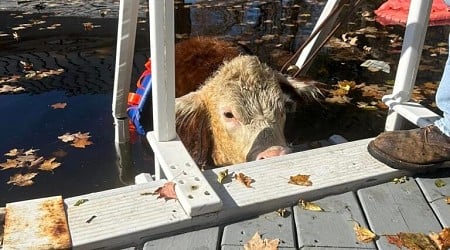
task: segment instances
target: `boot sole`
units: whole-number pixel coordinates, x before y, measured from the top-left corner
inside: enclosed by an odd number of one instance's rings
[[[370,155],[371,155],[376,159],[392,168],[401,170],[420,171],[430,171],[442,168],[450,168],[450,161],[448,161],[426,164],[416,164],[403,161],[394,158],[383,152],[378,150],[374,145],[372,140],[368,145],[367,149]]]

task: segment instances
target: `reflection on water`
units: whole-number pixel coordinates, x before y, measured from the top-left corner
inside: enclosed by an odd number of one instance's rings
[[[50,157],[53,152],[63,150],[67,154],[56,159],[63,164],[52,172],[38,174],[34,179],[34,184],[27,187],[16,187],[6,183],[13,174],[25,171],[21,169],[11,169],[0,171],[0,207],[8,202],[61,194],[66,197],[118,187],[132,183],[135,175],[144,172],[152,172],[153,158],[149,147],[144,138],[136,137],[132,144],[115,145],[113,121],[111,113],[115,36],[101,30],[114,30],[116,23],[101,18],[102,27],[89,33],[81,29],[74,33],[72,18],[57,19],[64,27],[53,33],[49,31],[46,39],[33,40],[32,32],[39,32],[40,27],[30,28],[20,43],[4,36],[0,36],[0,44],[6,48],[14,48],[1,51],[0,64],[0,76],[25,75],[19,61],[33,62],[35,69],[64,69],[64,73],[36,80],[22,79],[13,83],[24,86],[27,90],[24,94],[0,94],[0,107],[2,118],[0,124],[0,154],[5,153],[14,148],[25,149],[39,149],[39,155]],[[255,1],[176,1],[176,26],[177,40],[184,39],[190,36],[211,35],[234,41],[242,45],[275,68],[279,68],[308,36],[326,1],[309,0]],[[364,2],[350,22],[344,25],[336,36],[335,45],[343,33],[370,26],[378,28],[376,33],[348,34],[358,37],[358,46],[337,47],[328,45],[324,48],[311,69],[310,74],[326,83],[332,84],[338,79],[381,84],[394,79],[400,48],[391,41],[403,35],[403,29],[399,27],[382,27],[362,16],[363,11],[372,10],[380,4],[378,0]],[[422,69],[419,73],[418,83],[439,80],[446,57],[445,51],[435,50],[440,46],[444,49],[448,31],[441,27],[433,27],[427,36]],[[320,135],[322,139],[334,133],[347,132],[350,140],[367,135],[366,127],[351,118],[340,124],[332,124],[334,128],[324,128],[318,125],[323,113],[308,114],[308,122],[294,120],[288,127],[296,133],[307,131],[305,135]],[[140,22],[132,86],[148,55],[148,25]],[[90,132],[94,144],[84,149],[75,148],[60,141],[57,137],[66,133],[79,132]],[[371,72],[359,67],[363,60],[372,58],[391,63],[391,73]],[[9,31],[11,27],[30,20],[26,16],[21,21],[11,18],[0,24],[0,31]],[[67,102],[67,108],[54,110],[49,106],[58,102]],[[307,124],[311,130],[298,131],[302,122]],[[380,131],[380,126],[370,132],[370,136]],[[50,16],[47,20],[49,26],[55,19]],[[66,37],[65,30],[71,30],[70,37]],[[6,157],[0,155],[0,162],[6,161]],[[52,45],[44,41],[58,41]],[[367,47],[373,48],[371,52],[367,54]],[[355,122],[354,126],[347,126],[349,122]],[[40,18],[36,12],[32,18]],[[43,40],[46,47],[41,47]]]

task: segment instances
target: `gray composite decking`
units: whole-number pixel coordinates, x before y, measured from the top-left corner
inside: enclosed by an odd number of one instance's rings
[[[328,196],[314,202],[326,211],[318,212],[305,210],[298,206],[288,208],[285,217],[281,217],[276,211],[253,218],[214,227],[174,235],[145,242],[142,249],[243,249],[244,244],[258,231],[263,238],[274,239],[280,239],[279,249],[398,249],[395,245],[387,243],[387,235],[394,235],[400,232],[412,232],[423,233],[438,232],[444,227],[448,227],[450,222],[450,205],[446,203],[445,197],[450,195],[450,170],[441,170],[432,175],[424,175],[415,178],[411,177],[404,183],[389,182],[351,192]],[[353,226],[355,222],[370,229],[378,235],[377,241],[369,243],[361,243],[357,241]],[[439,179],[448,184],[438,188],[434,182]]]

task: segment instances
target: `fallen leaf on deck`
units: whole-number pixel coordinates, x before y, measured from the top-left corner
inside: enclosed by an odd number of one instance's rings
[[[34,182],[31,180],[38,174],[36,173],[29,173],[23,174],[23,175],[19,173],[20,174],[16,174],[10,177],[10,180],[6,183],[8,184],[12,184],[18,186],[28,186],[33,184]]]
[[[81,200],[77,200],[75,204],[74,205],[74,206],[78,206],[88,201],[88,199],[79,199]]]
[[[38,169],[45,171],[53,171],[53,170],[61,165],[61,163],[55,161],[56,157],[46,160],[40,165]]]
[[[365,243],[369,243],[374,240],[377,236],[377,235],[368,229],[359,225],[359,223],[355,222],[354,221],[354,226],[353,228],[356,234],[357,240],[360,242]]]
[[[444,198],[447,204],[450,204],[450,197],[448,196],[444,197]]]
[[[437,179],[435,182],[435,186],[439,188],[442,187],[446,186],[446,182],[445,181],[441,179]]]
[[[449,249],[450,247],[450,228],[446,228],[448,227],[445,228],[440,231],[442,232],[436,233],[433,232],[429,234],[430,239],[437,245],[440,250],[443,249]]]
[[[312,184],[312,183],[309,179],[310,175],[305,175],[299,174],[295,176],[290,176],[290,179],[288,183],[303,186],[311,186]]]
[[[235,179],[240,182],[244,184],[246,187],[251,188],[251,184],[253,181],[253,179],[251,177],[247,176],[243,173],[239,173],[235,175]]]
[[[279,241],[281,240],[277,239],[265,239],[263,240],[258,232],[256,232],[252,238],[244,245],[244,249],[247,250],[274,250],[278,249]]]
[[[430,249],[428,250],[438,249],[432,240],[426,235],[422,233],[407,233],[401,232],[395,235],[390,235],[386,236],[387,238],[388,243],[393,244],[402,249],[404,248],[409,249]]]
[[[406,176],[404,176],[399,178],[395,178],[391,181],[395,184],[400,184],[404,183],[410,179]]]
[[[278,209],[277,208],[276,212],[278,215],[284,218],[288,216],[287,215],[290,213],[286,210],[288,209],[282,208]]]
[[[159,194],[157,195],[160,195],[156,198],[163,198],[166,200],[173,199],[177,199],[177,195],[175,191],[175,183],[173,182],[168,182],[163,185],[163,186],[156,189],[153,193],[153,195]]]
[[[219,183],[223,183],[224,180],[227,176],[228,178],[228,169],[223,170],[225,171],[220,171],[218,174],[217,180]]]
[[[308,202],[303,200],[299,200],[299,206],[305,210],[314,211],[322,212],[324,211],[321,207],[316,204],[312,202]]]
[[[59,102],[59,103],[52,104],[51,107],[54,109],[64,109],[67,105],[67,103],[63,103]]]

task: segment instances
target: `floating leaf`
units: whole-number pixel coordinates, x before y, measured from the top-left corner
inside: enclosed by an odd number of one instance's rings
[[[46,160],[40,165],[38,169],[45,171],[53,171],[53,170],[61,165],[61,163],[55,161],[56,157],[53,157],[53,158]]]
[[[359,223],[355,222],[353,228],[356,234],[357,240],[360,242],[365,243],[369,243],[374,240],[377,236],[377,235],[368,229],[359,225]]]
[[[74,206],[78,206],[90,200],[86,199],[79,199],[81,200],[77,200],[75,204],[74,205]]]
[[[302,200],[299,201],[299,206],[301,206],[304,210],[315,211],[322,212],[324,211],[321,207],[316,204],[312,202],[309,202]]]
[[[247,250],[274,250],[278,249],[278,247],[280,240],[278,239],[265,239],[263,240],[258,232],[256,232],[252,238],[244,245],[244,249]]]
[[[445,181],[441,179],[437,179],[435,182],[435,186],[439,188],[442,187],[446,186],[446,182]]]
[[[225,171],[220,171],[218,174],[217,180],[219,183],[223,183],[224,180],[227,176],[228,178],[228,169],[223,170]]]
[[[62,140],[64,142],[69,142],[74,140],[75,138],[75,136],[74,135],[69,133],[65,133],[64,135],[58,136],[58,139]]]
[[[13,148],[15,149],[11,149],[8,153],[3,154],[6,156],[10,156],[13,157],[23,153],[23,149],[19,149]]]
[[[84,139],[76,138],[71,145],[78,148],[84,148],[89,145],[91,145],[94,143],[88,140],[89,139]]]
[[[163,198],[166,200],[173,199],[177,199],[177,195],[175,191],[175,183],[173,182],[166,182],[163,186],[156,189],[153,193],[153,195],[159,194],[157,195],[160,195],[156,198]]]
[[[8,169],[22,167],[20,166],[19,165],[20,162],[16,159],[7,159],[6,162],[2,163],[0,163],[0,168],[1,166],[2,170],[4,170]]]
[[[17,92],[26,90],[22,87],[20,87],[8,85],[4,84],[6,85],[1,86],[0,89],[0,93],[5,93],[12,92],[14,93]]]
[[[12,184],[18,186],[28,186],[33,184],[34,182],[31,180],[38,174],[36,173],[30,173],[22,174],[18,173],[10,177],[10,180],[6,183],[8,184]]]
[[[290,179],[288,183],[303,186],[311,186],[312,184],[312,183],[309,179],[310,175],[305,175],[299,174],[295,176],[290,176]]]
[[[247,176],[243,173],[239,173],[235,175],[235,179],[244,184],[246,187],[251,188],[251,184],[253,181],[253,179],[251,177]]]
[[[64,102],[64,103],[59,102],[54,104],[53,104],[50,106],[54,109],[64,109],[67,105],[68,104]]]
[[[27,155],[32,155],[40,149],[30,149],[26,151],[22,154]]]

